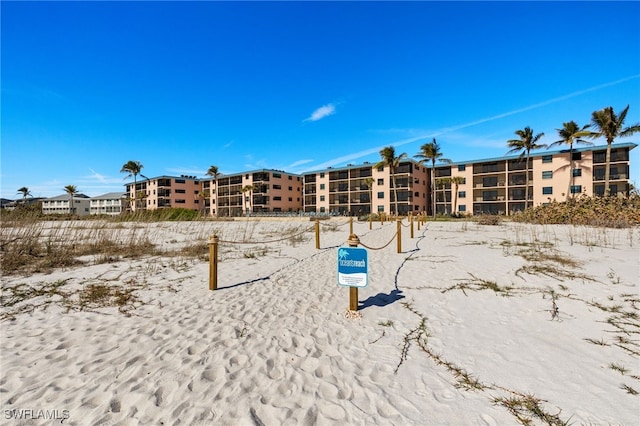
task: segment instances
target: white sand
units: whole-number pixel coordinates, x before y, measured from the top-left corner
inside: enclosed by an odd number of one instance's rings
[[[214,231],[227,240],[249,237],[255,245],[220,244],[219,290],[208,291],[208,262],[186,257],[153,257],[102,264],[86,266],[27,277],[3,277],[3,299],[9,296],[8,288],[24,283],[37,286],[63,279],[69,290],[93,283],[144,285],[136,294],[145,303],[124,316],[114,307],[68,312],[56,303],[2,322],[0,401],[2,424],[58,424],[62,421],[8,419],[17,414],[40,417],[55,410],[70,425],[205,425],[356,424],[407,425],[413,424],[492,425],[519,424],[518,418],[495,398],[518,400],[529,394],[541,400],[542,411],[574,424],[639,424],[640,414],[640,388],[640,283],[640,229],[622,230],[516,224],[484,226],[470,222],[428,223],[410,239],[408,227],[403,227],[403,253],[397,254],[395,241],[382,250],[369,250],[369,287],[359,290],[362,319],[346,318],[350,290],[337,285],[337,249],[349,236],[345,218],[324,222],[320,250],[316,250],[313,232],[283,242],[263,244],[291,228],[304,229],[314,224],[308,221],[128,224],[163,249],[177,247],[195,237],[203,241]],[[370,247],[381,247],[393,238],[396,224],[356,223],[354,232]],[[538,275],[519,271],[521,267],[544,264],[539,260],[528,262],[519,253],[526,249],[580,261],[575,267],[553,263]],[[552,320],[553,294],[559,315]],[[21,305],[1,308],[4,315]],[[42,303],[43,297],[22,303]],[[481,389],[469,388],[475,380]]]

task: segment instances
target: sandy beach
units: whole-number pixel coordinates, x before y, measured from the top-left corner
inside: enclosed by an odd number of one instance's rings
[[[407,219],[402,224],[402,252],[397,254],[396,223],[354,222],[354,232],[369,248],[368,287],[360,289],[357,316],[349,312],[349,288],[337,286],[337,252],[349,236],[348,218],[335,218],[321,222],[320,249],[316,249],[312,222],[307,219],[139,223],[127,223],[111,230],[125,238],[144,235],[157,251],[134,259],[117,257],[99,263],[96,256],[83,256],[81,265],[40,273],[2,276],[2,296],[0,405],[2,424],[138,425],[475,425],[546,424],[638,425],[640,417],[640,255],[640,228],[618,229],[513,223],[489,226],[470,221],[425,223],[411,238]],[[200,256],[174,254],[178,248],[197,242],[204,245],[211,234],[219,235],[218,290],[209,291],[209,262]],[[94,285],[130,289],[128,304],[104,306],[81,298],[79,290]],[[24,289],[47,289],[45,293],[23,298]],[[84,226],[81,221],[67,223],[69,228]]]

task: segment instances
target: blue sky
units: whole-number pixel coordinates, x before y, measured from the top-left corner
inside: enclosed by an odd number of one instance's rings
[[[1,197],[18,199],[17,189],[27,185],[34,196],[56,196],[70,183],[89,196],[124,190],[125,175],[118,171],[129,160],[141,161],[146,177],[188,174],[202,177],[210,165],[217,165],[223,174],[266,168],[299,172],[379,160],[378,150],[394,144],[398,153],[416,154],[420,146],[436,137],[446,157],[456,162],[501,156],[507,152],[506,141],[526,125],[546,135],[541,142],[553,143],[563,122],[573,120],[586,125],[594,111],[611,105],[617,112],[630,105],[626,124],[640,123],[640,2],[91,2],[1,2],[2,57],[1,94]],[[640,185],[640,147],[632,154],[632,181]],[[625,141],[640,142],[640,135]]]

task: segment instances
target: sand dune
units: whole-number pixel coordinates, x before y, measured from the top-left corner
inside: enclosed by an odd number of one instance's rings
[[[95,307],[88,310],[68,310],[56,296],[41,296],[14,306],[3,305],[0,398],[3,418],[9,424],[51,424],[62,422],[43,418],[57,413],[68,425],[127,425],[132,424],[201,425],[460,424],[505,425],[532,417],[534,425],[561,420],[579,424],[639,424],[640,380],[639,256],[640,230],[511,224],[485,226],[470,222],[430,222],[411,237],[404,226],[402,252],[397,254],[395,241],[382,250],[369,250],[369,286],[359,290],[360,318],[346,315],[350,291],[337,285],[337,248],[345,243],[349,232],[345,218],[323,222],[320,250],[316,250],[310,222],[292,221],[165,223],[136,226],[132,232],[148,234],[156,246],[167,249],[215,233],[221,237],[218,290],[208,291],[208,262],[191,257],[157,255],[102,264],[94,264],[26,277],[3,276],[3,300],[7,301],[13,287],[24,283],[36,287],[64,279],[64,288],[81,288],[92,283],[137,286],[138,303],[124,314],[115,307]],[[368,247],[381,248],[393,238],[396,224],[355,223],[354,231]],[[45,298],[55,302],[28,312],[17,312],[22,305],[43,303]],[[293,235],[279,242],[262,243],[284,235]],[[252,244],[230,244],[246,238]],[[19,416],[40,418],[15,420]]]

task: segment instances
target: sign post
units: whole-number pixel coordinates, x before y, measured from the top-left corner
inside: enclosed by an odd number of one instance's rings
[[[338,284],[344,286],[350,287],[350,300],[349,309],[352,311],[358,311],[358,288],[368,286],[368,258],[366,249],[357,247],[359,243],[359,239],[355,234],[350,234],[348,242],[349,248],[341,247],[338,251]]]

